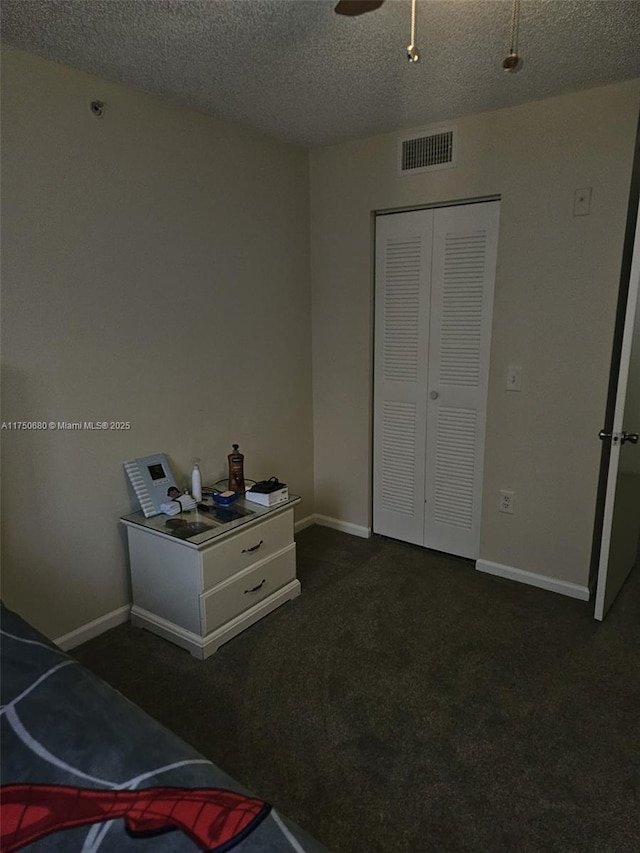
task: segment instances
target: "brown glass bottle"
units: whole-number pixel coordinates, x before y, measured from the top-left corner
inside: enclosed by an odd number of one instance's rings
[[[235,492],[244,494],[245,490],[244,471],[244,455],[239,452],[239,444],[233,444],[233,452],[228,455],[229,474],[228,477],[228,489]]]

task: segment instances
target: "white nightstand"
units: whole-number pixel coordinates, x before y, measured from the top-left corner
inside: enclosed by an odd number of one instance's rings
[[[120,520],[127,526],[133,598],[131,624],[145,628],[188,650],[197,658],[204,659],[216,651],[221,645],[282,604],[300,595],[300,584],[296,577],[293,507],[300,502],[300,498],[292,497],[284,503],[268,508],[240,499],[217,519],[212,514],[195,511],[174,518],[195,526],[170,528],[166,524],[172,520],[163,515],[146,518],[141,512],[125,516]],[[239,517],[227,520],[230,513],[244,513]]]

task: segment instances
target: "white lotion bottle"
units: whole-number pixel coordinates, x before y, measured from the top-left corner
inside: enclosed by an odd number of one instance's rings
[[[201,473],[199,467],[199,459],[194,459],[194,464],[191,477],[192,495],[193,499],[199,503],[202,499],[202,494]]]

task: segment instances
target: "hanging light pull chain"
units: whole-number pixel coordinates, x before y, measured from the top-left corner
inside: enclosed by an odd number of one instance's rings
[[[511,45],[510,52],[502,64],[503,71],[513,73],[519,71],[522,66],[522,59],[517,52],[519,26],[520,4],[520,0],[513,0],[511,34]]]
[[[511,54],[517,54],[518,25],[519,23],[520,0],[514,0],[512,14],[511,43]]]
[[[410,63],[417,63],[421,57],[415,46],[416,22],[416,0],[412,0],[411,19],[411,30],[410,43],[407,48],[407,57]]]

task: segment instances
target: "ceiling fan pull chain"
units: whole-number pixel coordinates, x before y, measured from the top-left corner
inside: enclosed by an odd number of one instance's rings
[[[407,48],[407,56],[410,63],[417,63],[421,57],[415,46],[416,18],[416,0],[412,0],[411,19],[411,30],[410,43]]]
[[[514,0],[512,12],[511,44],[511,53],[513,54],[517,53],[518,24],[519,18],[519,0]]]
[[[519,27],[520,0],[513,0],[511,34],[511,46],[509,54],[502,64],[503,71],[513,73],[519,71],[523,63],[522,59],[517,52],[517,47]]]

